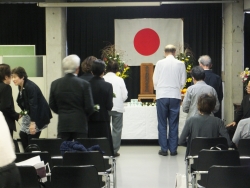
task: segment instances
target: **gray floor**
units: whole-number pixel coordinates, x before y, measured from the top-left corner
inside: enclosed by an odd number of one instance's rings
[[[159,146],[121,146],[120,152],[121,156],[117,158],[117,188],[175,188],[175,177],[177,173],[185,174],[185,168],[184,155],[187,148],[181,147],[178,148],[178,156],[161,156],[157,154],[160,148]]]

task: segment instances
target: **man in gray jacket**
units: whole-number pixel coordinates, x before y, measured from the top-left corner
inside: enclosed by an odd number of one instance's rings
[[[207,94],[214,95],[216,98],[216,103],[213,113],[217,112],[219,109],[220,104],[218,100],[217,94],[214,88],[208,85],[204,82],[205,76],[205,72],[203,68],[199,66],[197,66],[192,68],[191,73],[194,85],[188,87],[187,91],[182,104],[183,112],[188,113],[187,118],[191,117],[198,113],[198,110],[197,105],[198,99],[201,94]]]

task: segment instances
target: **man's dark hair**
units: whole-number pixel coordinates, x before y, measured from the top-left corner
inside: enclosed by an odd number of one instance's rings
[[[5,80],[5,76],[10,77],[11,75],[11,73],[10,66],[6,64],[0,64],[0,80],[3,81]]]
[[[205,94],[203,94],[199,96],[197,105],[198,109],[201,113],[208,114],[212,114],[210,113],[214,110],[216,103],[216,97],[213,95]]]
[[[93,74],[93,75],[98,76],[100,76],[103,72],[104,74],[105,69],[105,65],[104,61],[103,61],[99,59],[98,59],[96,60],[92,63],[92,65],[91,70]]]
[[[25,81],[28,77],[26,72],[24,68],[22,67],[17,67],[11,70],[13,71],[10,73],[15,74],[20,78],[24,78]]]
[[[205,72],[203,68],[199,66],[196,66],[192,68],[191,72],[191,76],[197,81],[204,80],[205,78]]]
[[[91,73],[91,70],[92,64],[97,58],[93,56],[90,56],[86,58],[81,64],[81,66],[82,72],[87,73]]]
[[[106,71],[107,72],[111,72],[115,73],[119,71],[119,65],[117,61],[115,60],[109,59],[107,64]]]

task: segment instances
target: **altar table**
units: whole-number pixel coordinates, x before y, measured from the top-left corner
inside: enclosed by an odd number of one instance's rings
[[[125,111],[123,115],[123,124],[122,135],[122,139],[158,139],[158,130],[157,125],[158,127],[156,106],[125,106]],[[182,130],[185,123],[186,117],[187,114],[182,111],[182,105],[180,109],[179,128],[179,134],[180,136]]]

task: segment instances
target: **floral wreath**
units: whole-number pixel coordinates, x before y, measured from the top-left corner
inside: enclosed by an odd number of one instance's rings
[[[250,78],[249,75],[250,77],[250,72],[248,67],[246,67],[244,71],[240,73],[240,77],[241,77],[243,84],[244,89],[248,84],[249,80],[250,82]]]
[[[101,51],[102,53],[101,57],[107,66],[108,62],[109,59],[114,60],[118,62],[119,70],[120,71],[116,72],[116,75],[124,79],[129,77],[129,69],[130,69],[128,65],[124,63],[126,62],[122,60],[122,58],[123,52],[116,49],[115,45],[108,45]]]
[[[186,83],[184,87],[181,91],[182,94],[185,94],[188,87],[190,86],[192,81],[191,70],[193,68],[194,64],[194,57],[192,51],[187,48],[184,53],[178,53],[180,54],[176,55],[176,59],[177,59],[181,61],[185,64],[187,76]]]

